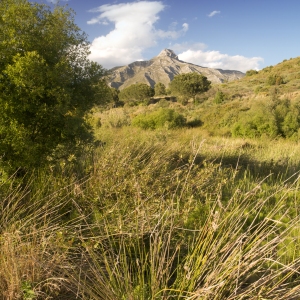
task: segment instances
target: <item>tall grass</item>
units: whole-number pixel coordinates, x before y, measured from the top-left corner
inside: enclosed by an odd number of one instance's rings
[[[0,229],[0,299],[296,299],[300,298],[299,279],[299,186],[297,148],[275,142],[271,145],[263,141],[250,141],[239,139],[214,138],[194,130],[144,132],[138,129],[100,129],[99,133],[106,144],[98,149],[93,158],[81,163],[81,168],[62,166],[34,174],[27,185],[7,184],[1,186]],[[287,160],[280,162],[275,153],[286,153]]]
[[[64,215],[64,207],[70,199],[63,199],[58,189],[55,193],[44,196],[47,185],[52,184],[44,180],[44,186],[41,186],[39,191],[34,192],[33,183],[29,183],[25,186],[13,180],[5,187],[1,186],[0,219],[0,299],[52,299],[55,295],[68,293],[67,280],[63,274],[63,270],[67,267],[68,255],[71,245],[69,242],[69,233],[73,227],[63,221]],[[77,222],[74,219],[73,225]]]

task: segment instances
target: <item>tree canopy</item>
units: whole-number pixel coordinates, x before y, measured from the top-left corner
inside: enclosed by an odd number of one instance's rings
[[[155,95],[156,96],[162,96],[167,94],[166,92],[166,88],[164,84],[159,82],[160,83],[156,83],[154,87]]]
[[[119,99],[124,101],[128,101],[132,100],[138,102],[140,102],[154,96],[154,89],[144,83],[136,83],[138,84],[133,84],[122,90],[119,94]]]
[[[185,73],[187,74],[182,74],[176,75],[169,85],[172,94],[190,98],[192,97],[194,101],[196,95],[207,91],[210,87],[211,83],[206,77],[200,74],[196,73]]]
[[[22,167],[29,168],[42,165],[48,160],[58,155],[74,154],[81,146],[94,140],[91,129],[86,121],[85,114],[96,104],[103,102],[102,93],[108,89],[103,79],[106,71],[98,64],[88,60],[89,48],[86,35],[75,25],[72,11],[58,5],[52,10],[47,6],[29,2],[25,0],[6,0],[0,2],[0,158],[0,164],[11,169]]]

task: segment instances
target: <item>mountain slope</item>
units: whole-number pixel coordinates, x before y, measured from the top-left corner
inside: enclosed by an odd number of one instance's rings
[[[109,83],[114,88],[122,89],[136,83],[145,83],[153,87],[154,87],[155,83],[161,82],[167,86],[176,75],[184,73],[196,72],[205,76],[213,83],[220,83],[235,80],[243,77],[244,73],[237,71],[206,68],[179,60],[177,55],[171,49],[164,49],[159,55],[148,61],[137,61],[125,66],[114,68],[110,70]]]

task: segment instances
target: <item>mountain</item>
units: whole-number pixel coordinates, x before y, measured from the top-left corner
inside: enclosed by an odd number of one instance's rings
[[[197,65],[179,60],[177,55],[171,49],[163,49],[159,55],[147,61],[137,61],[125,66],[117,67],[110,70],[109,82],[110,86],[121,90],[135,83],[145,83],[153,87],[156,83],[160,82],[167,86],[176,75],[184,73],[196,72],[205,76],[213,83],[220,83],[237,79],[242,78],[245,74],[239,71],[229,70],[225,70],[202,67]]]

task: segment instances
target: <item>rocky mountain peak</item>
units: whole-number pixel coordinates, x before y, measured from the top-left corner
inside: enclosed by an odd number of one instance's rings
[[[168,49],[164,49],[159,53],[158,57],[162,57],[166,56],[176,59],[178,59],[178,57],[174,52],[173,50]]]
[[[140,83],[145,83],[153,87],[158,82],[162,83],[167,87],[174,77],[179,74],[194,72],[204,75],[213,83],[220,83],[238,79],[244,76],[245,74],[241,72],[232,70],[225,70],[208,68],[199,66],[179,60],[178,57],[173,50],[167,49],[163,49],[159,54],[159,55],[147,61],[137,61],[125,66],[113,68],[109,77],[109,85],[120,90],[133,84]]]

